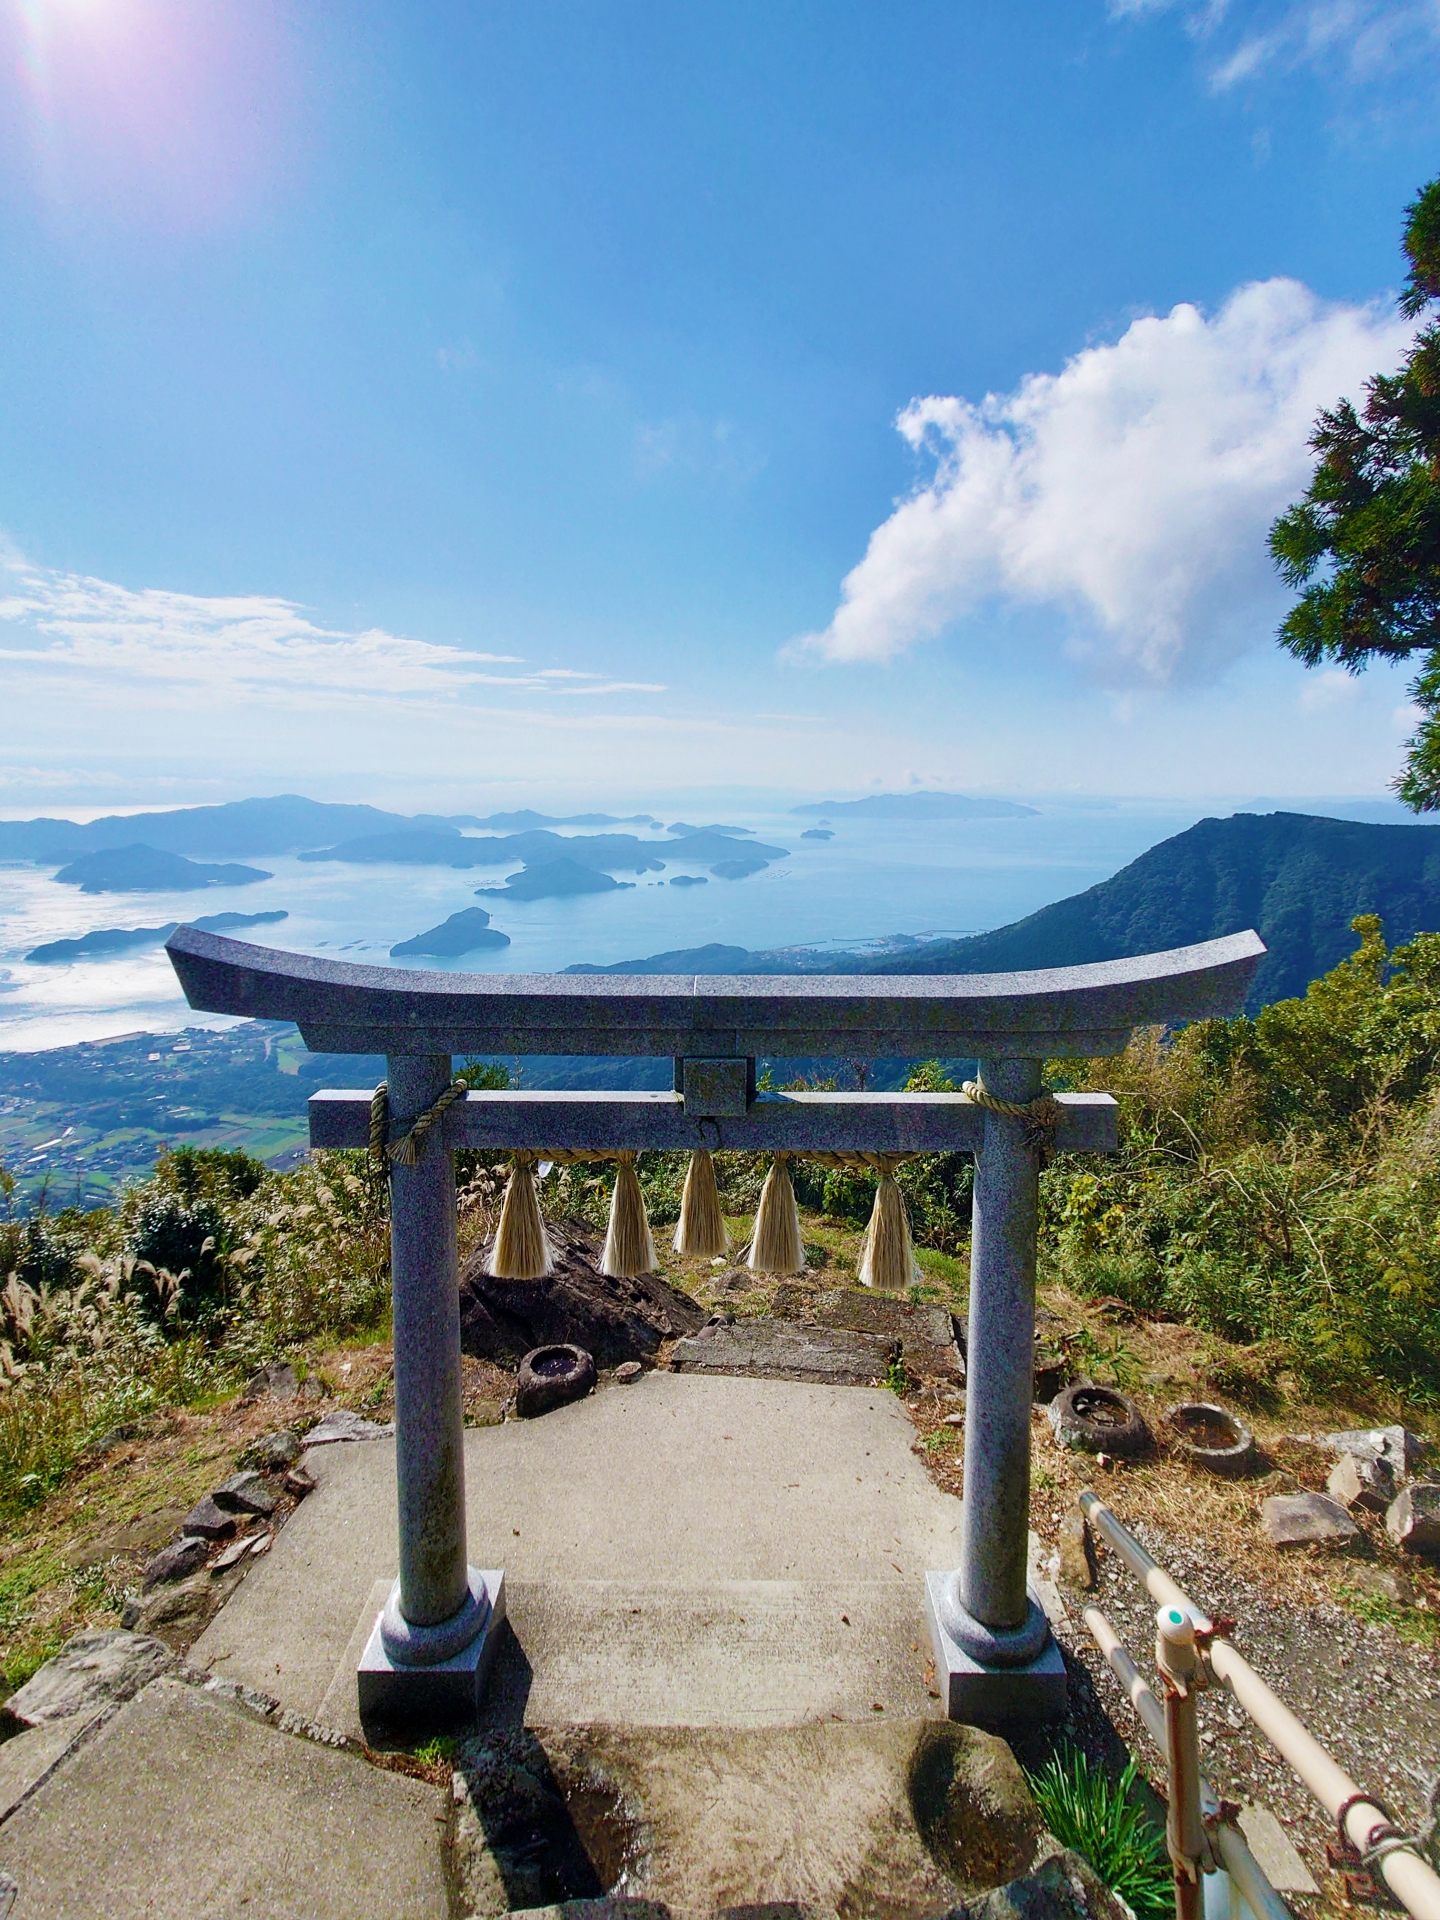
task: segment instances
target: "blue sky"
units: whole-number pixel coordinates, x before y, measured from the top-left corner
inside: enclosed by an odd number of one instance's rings
[[[280,788],[421,805],[601,800],[642,804],[703,786],[820,792],[940,782],[986,791],[1178,794],[1380,792],[1407,728],[1403,674],[1318,678],[1277,657],[1269,636],[1284,605],[1262,551],[1267,522],[1304,482],[1312,414],[1404,349],[1393,307],[1402,206],[1434,172],[1440,12],[1381,0],[948,6],[272,5],[266,0],[0,0],[0,653],[9,687],[6,812],[219,798]]]

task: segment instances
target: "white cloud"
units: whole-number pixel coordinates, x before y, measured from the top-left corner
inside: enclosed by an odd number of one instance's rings
[[[1280,278],[1239,288],[1213,318],[1189,304],[1134,322],[1117,342],[1080,351],[1059,374],[1031,374],[1013,391],[972,403],[956,396],[915,399],[896,423],[914,450],[934,457],[935,469],[871,536],[865,556],[843,581],[841,603],[825,631],[807,636],[792,650],[842,662],[883,660],[938,634],[988,600],[1064,612],[1069,649],[1109,685],[1156,685],[1211,676],[1244,650],[1269,638],[1282,600],[1264,544],[1269,522],[1305,487],[1312,467],[1307,443],[1317,409],[1358,392],[1366,376],[1395,364],[1414,330],[1377,304],[1361,308],[1324,303],[1300,283]]]
[[[1307,678],[1300,688],[1298,702],[1301,711],[1307,713],[1319,713],[1335,707],[1354,704],[1361,697],[1362,689],[1359,677],[1339,667],[1332,667]]]
[[[1421,74],[1440,40],[1440,4],[1435,0],[1254,0],[1235,9],[1224,0],[1111,0],[1108,10],[1113,19],[1177,10],[1184,13],[1187,31],[1208,50],[1210,84],[1219,92],[1258,78],[1270,70],[1289,71],[1304,66],[1352,84],[1363,84],[1407,66]]]
[[[119,692],[130,703],[171,695],[349,707],[376,702],[447,702],[479,690],[510,690],[524,694],[659,692],[663,687],[561,668],[526,669],[521,657],[417,640],[375,629],[352,633],[319,627],[294,603],[265,595],[210,597],[150,589],[136,591],[97,579],[53,571],[0,555],[0,660],[35,677],[67,685],[80,697],[114,699]],[[496,667],[521,667],[519,672],[495,672]]]

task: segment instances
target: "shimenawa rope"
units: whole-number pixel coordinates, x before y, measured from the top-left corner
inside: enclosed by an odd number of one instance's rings
[[[449,1108],[470,1091],[464,1080],[456,1079],[441,1094],[431,1106],[417,1115],[405,1133],[393,1141],[386,1140],[389,1123],[388,1083],[383,1081],[375,1089],[370,1102],[369,1149],[374,1159],[409,1166],[415,1165],[428,1135]]]
[[[1035,1152],[1041,1168],[1048,1165],[1055,1151],[1055,1130],[1064,1115],[1064,1107],[1047,1091],[1028,1103],[1011,1102],[991,1093],[979,1079],[962,1083],[962,1091],[972,1103],[1002,1115],[1020,1120],[1025,1123],[1025,1143]]]

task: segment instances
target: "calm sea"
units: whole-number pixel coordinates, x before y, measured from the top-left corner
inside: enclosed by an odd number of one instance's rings
[[[83,896],[33,867],[0,868],[0,1049],[32,1051],[139,1029],[157,1032],[229,1022],[188,1012],[160,947],[42,967],[25,961],[25,954],[40,943],[101,928],[153,925],[221,911],[287,910],[289,919],[239,936],[294,951],[388,964],[388,949],[468,906],[483,905],[512,945],[451,963],[458,970],[553,971],[583,960],[605,964],[718,941],[750,948],[857,943],[892,934],[953,934],[997,927],[1106,878],[1150,846],[1202,818],[1202,808],[1125,806],[1056,808],[1022,818],[928,823],[833,819],[830,842],[801,838],[815,818],[727,812],[722,823],[752,828],[757,838],[789,850],[786,858],[748,879],[673,889],[676,863],[619,893],[534,902],[476,899],[475,887],[499,885],[507,871],[302,863],[293,857],[255,856],[271,880],[201,893]],[[662,859],[668,836],[648,833]]]

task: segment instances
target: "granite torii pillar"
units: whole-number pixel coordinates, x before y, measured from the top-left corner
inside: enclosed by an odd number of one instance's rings
[[[1040,1094],[1045,1060],[1117,1054],[1137,1027],[1238,1013],[1265,947],[1252,932],[1158,955],[1043,972],[993,976],[616,977],[447,974],[362,966],[267,950],[182,926],[167,946],[192,1008],[295,1022],[311,1050],[387,1056],[392,1138],[446,1089],[455,1053],[674,1057],[676,1092],[619,1094],[473,1093],[446,1112],[411,1165],[392,1169],[399,1576],[368,1643],[359,1678],[362,1708],[424,1716],[474,1707],[504,1610],[503,1573],[472,1569],[467,1557],[452,1152],[459,1145],[511,1151],[557,1149],[974,1152],[976,1169],[969,1319],[965,1476],[959,1568],[926,1575],[925,1607],[947,1714],[1000,1727],[1062,1711],[1065,1669],[1026,1579],[1038,1172],[1023,1120],[952,1094],[757,1094],[755,1057],[978,1058],[984,1087],[1001,1101],[1023,1106]],[[1060,1095],[1054,1144],[1063,1151],[1112,1151],[1116,1142],[1116,1105],[1107,1095]],[[354,1149],[368,1141],[369,1091],[318,1092],[310,1101],[312,1146]]]

